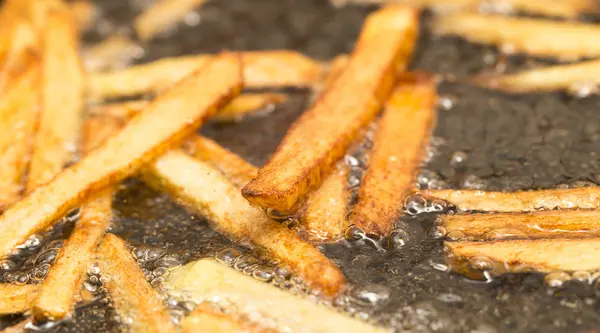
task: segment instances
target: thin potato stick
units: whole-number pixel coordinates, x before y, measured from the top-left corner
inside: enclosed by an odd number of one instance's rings
[[[600,238],[574,239],[559,239],[515,240],[508,240],[488,242],[444,242],[448,252],[448,260],[450,268],[454,271],[473,277],[477,276],[476,268],[489,269],[488,273],[493,276],[503,274],[507,272],[524,273],[535,271],[542,272],[565,271],[569,272],[578,271],[594,271],[600,269],[600,258],[597,254],[600,249]]]
[[[248,333],[275,333],[275,331],[269,330],[251,322],[239,315],[233,314],[226,314],[205,303],[201,303],[187,316],[181,322],[182,331],[185,333],[235,333],[243,332]]]
[[[528,70],[512,74],[500,75],[484,75],[473,79],[474,83],[494,89],[498,89],[510,92],[524,93],[542,91],[566,90],[571,91],[582,85],[595,85],[600,84],[600,60],[592,60],[578,63],[545,67]]]
[[[596,187],[582,187],[584,188],[564,189],[554,189],[530,191],[508,192],[492,192],[476,190],[422,190],[418,192],[424,196],[431,199],[435,198],[444,200],[455,206],[460,211],[512,212],[527,212],[539,210],[564,209],[576,208],[587,209],[591,209],[600,208],[600,188]]]
[[[88,30],[92,28],[96,22],[99,16],[99,11],[96,5],[89,0],[75,0],[69,4],[70,9],[78,27],[80,31],[84,31]]]
[[[448,237],[463,240],[492,240],[517,238],[530,239],[539,238],[600,237],[600,212],[587,210],[577,211],[553,211],[530,213],[471,214],[441,215],[438,219],[438,223],[443,226]]]
[[[151,100],[135,100],[131,101],[121,102],[98,105],[93,107],[89,110],[89,114],[93,116],[109,116],[117,118],[128,119],[140,113],[146,107],[150,104]]]
[[[499,15],[489,15],[465,13],[438,16],[433,23],[434,30],[437,34],[448,35],[457,35],[472,42],[495,45],[508,52],[518,52],[540,57],[552,57],[567,60],[575,60],[586,57],[594,57],[600,55],[600,25],[572,22],[563,22],[538,19],[503,17]]]
[[[133,333],[155,333],[174,332],[175,328],[170,319],[169,313],[164,306],[157,291],[153,289],[147,281],[141,269],[132,256],[124,241],[111,234],[106,234],[98,250],[101,261],[101,273],[106,280],[104,284],[109,294],[115,308],[120,317],[128,323],[129,331]]]
[[[142,57],[145,51],[142,46],[125,36],[118,35],[114,35],[92,46],[85,49],[83,53],[83,63],[86,70],[93,72],[101,71],[109,69],[112,70],[120,70],[130,65],[133,61]]]
[[[151,39],[161,32],[171,27],[179,21],[183,20],[188,13],[203,5],[208,0],[158,0],[139,16],[135,20],[134,26],[137,33],[141,40],[146,41]]]
[[[257,178],[243,188],[242,193],[252,204],[265,208],[271,208],[284,213],[291,212],[300,208],[298,204],[309,191],[318,187],[337,161],[342,156],[357,134],[380,110],[381,105],[390,94],[395,82],[395,73],[405,68],[411,55],[418,26],[418,16],[416,11],[402,6],[390,6],[371,14],[365,22],[355,50],[343,71],[321,95],[313,105],[294,123],[269,161],[259,172]]]
[[[328,333],[332,332],[375,333],[389,332],[389,330],[374,326],[342,314],[326,306],[317,304],[299,296],[293,295],[268,284],[253,279],[229,267],[211,260],[204,259],[190,263],[182,267],[173,270],[165,282],[167,290],[175,295],[180,295],[196,301],[209,300],[221,301],[233,307],[242,314],[253,314],[253,318],[262,319],[266,322],[271,322],[275,324],[273,329],[277,331],[286,331],[306,333]]]
[[[214,57],[210,55],[197,55],[162,59],[150,63],[134,66],[121,71],[90,74],[88,85],[90,97],[95,100],[101,100],[120,97],[133,96],[148,93],[156,92],[168,87],[182,78],[188,75]],[[278,50],[280,51],[252,51],[243,53],[244,67],[244,82],[246,87],[255,88],[290,86],[299,87],[309,87],[318,82],[321,71],[321,66],[313,60],[293,51]]]
[[[82,205],[80,217],[65,244],[60,248],[55,261],[42,285],[37,297],[32,306],[34,316],[39,320],[62,320],[73,311],[76,301],[77,295],[81,288],[87,267],[92,259],[96,249],[110,224],[112,213],[111,205],[112,199],[112,190],[107,189]],[[89,153],[119,129],[122,122],[116,119],[107,116],[90,118],[86,121],[84,133],[84,150]]]
[[[3,315],[17,313],[28,311],[32,302],[36,296],[39,286],[34,284],[22,285],[4,283],[0,283],[0,315]]]
[[[35,35],[33,30],[30,25],[24,23],[14,24],[12,31],[8,32],[6,37],[0,39],[0,97],[4,96],[16,83],[28,68],[39,62],[39,58],[36,52],[36,48],[33,46],[35,42]]]
[[[39,82],[39,66],[34,64],[19,80],[6,95],[0,99],[0,143],[0,181],[0,210],[4,210],[21,199],[21,195],[23,188],[23,182],[31,152],[33,148],[33,140],[39,105],[38,100]]]
[[[375,135],[369,166],[363,179],[358,196],[358,200],[349,224],[354,224],[366,233],[380,235],[386,235],[393,228],[396,221],[403,212],[402,205],[414,179],[414,175],[422,159],[422,154],[429,140],[429,136],[435,122],[436,88],[435,82],[429,78],[417,76],[414,80],[401,83],[393,93],[387,104],[383,115],[379,122]]]
[[[105,143],[71,167],[58,174],[52,181],[38,188],[24,199],[14,205],[0,216],[0,255],[6,255],[18,245],[24,242],[31,234],[49,227],[64,214],[82,202],[95,192],[114,184],[135,172],[140,167],[161,155],[171,147],[179,145],[183,139],[193,132],[207,119],[239,93],[242,87],[241,62],[238,55],[225,53],[154,100],[140,115],[135,117],[120,131],[109,139]]]
[[[83,107],[84,74],[79,57],[78,40],[78,35],[69,11],[55,10],[49,12],[46,17],[47,25],[44,30],[41,81],[41,113],[27,179],[26,191],[30,192],[40,185],[48,182],[69,163],[73,161],[79,137]]]
[[[253,207],[241,196],[239,189],[215,168],[206,163],[197,160],[180,151],[171,151],[160,158],[141,172],[147,183],[156,188],[165,191],[192,210],[207,218],[216,230],[235,242],[249,243],[265,250],[274,257],[286,263],[305,281],[317,289],[321,289],[327,296],[333,296],[339,291],[345,280],[339,269],[316,248],[300,239],[296,234],[279,223],[271,220],[260,210]]]

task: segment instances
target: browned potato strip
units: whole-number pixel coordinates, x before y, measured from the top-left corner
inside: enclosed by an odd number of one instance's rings
[[[269,110],[273,110],[273,106],[281,103],[286,100],[286,95],[279,93],[245,93],[234,100],[210,119],[213,121],[229,123],[227,122],[236,122],[241,120],[249,114],[255,114],[259,112],[268,112]]]
[[[225,53],[154,100],[140,115],[135,117],[120,131],[109,139],[105,143],[71,167],[58,174],[51,182],[41,186],[24,199],[14,205],[0,217],[0,255],[6,255],[19,244],[23,242],[32,234],[51,226],[57,219],[89,197],[93,193],[115,183],[133,173],[140,167],[161,155],[171,147],[179,145],[183,139],[192,133],[207,119],[239,93],[242,87],[241,62],[238,55]]]
[[[294,233],[281,224],[271,220],[260,210],[253,207],[241,196],[239,189],[215,168],[206,163],[197,160],[180,151],[171,151],[160,158],[142,172],[145,180],[153,186],[170,194],[199,214],[208,218],[214,228],[235,242],[249,243],[264,249],[274,257],[290,265],[293,271],[314,287],[331,296],[337,293],[344,282],[344,277],[335,265],[324,256],[318,249],[303,241]]]
[[[600,60],[592,60],[578,63],[545,67],[528,70],[513,74],[484,76],[475,78],[474,82],[487,87],[506,91],[523,93],[539,91],[565,90],[576,93],[578,89],[589,87],[594,90],[600,82]]]
[[[343,71],[346,66],[347,66],[349,57],[348,55],[339,55],[334,58],[329,64],[325,64],[324,67],[326,68],[325,75],[324,79],[322,79],[322,84],[319,88],[326,88],[330,86],[339,76]]]
[[[141,58],[144,54],[144,48],[137,43],[126,36],[114,35],[92,46],[85,49],[83,53],[83,62],[84,66],[87,71],[120,70],[130,65],[135,60]]]
[[[250,333],[266,333],[268,332],[275,333],[275,331],[269,330],[252,323],[242,316],[233,314],[226,314],[205,303],[201,303],[186,317],[182,321],[181,325],[183,333],[237,333],[241,332]]]
[[[165,283],[167,290],[176,295],[186,295],[193,300],[199,301],[205,299],[219,299],[243,314],[253,313],[252,319],[256,318],[260,325],[264,321],[258,319],[264,318],[265,323],[274,323],[273,329],[281,331],[302,332],[321,333],[342,332],[365,333],[382,333],[391,331],[383,328],[376,327],[341,313],[328,307],[282,290],[272,285],[258,281],[234,269],[214,261],[205,259],[193,262],[172,271]]]
[[[340,158],[362,128],[380,111],[380,107],[391,91],[395,82],[395,72],[405,67],[410,59],[418,26],[418,16],[416,11],[400,6],[390,6],[371,14],[365,22],[355,50],[343,71],[321,95],[317,101],[294,123],[269,161],[259,172],[257,178],[243,188],[243,195],[255,205],[265,208],[271,208],[283,212],[290,212],[298,208],[298,203],[309,191],[318,187],[336,162]]]
[[[39,106],[37,93],[39,85],[39,66],[35,65],[22,76],[4,98],[0,98],[0,146],[0,184],[0,210],[5,210],[20,199],[23,188],[23,182],[33,145],[32,137],[34,133]]]
[[[0,315],[3,315],[15,313],[24,312],[30,309],[30,306],[38,291],[39,285],[30,284],[28,285],[21,285],[2,283],[0,285],[0,307]]]
[[[69,4],[72,14],[80,31],[85,31],[93,27],[97,20],[99,16],[99,11],[95,4],[88,0],[75,0]]]
[[[420,194],[429,198],[436,198],[444,200],[455,206],[460,211],[512,212],[526,212],[538,210],[542,210],[578,208],[587,209],[600,208],[600,188],[594,187],[583,187],[585,188],[563,189],[554,189],[531,191],[507,192],[492,192],[476,190],[421,190]]]
[[[530,213],[471,214],[442,215],[437,220],[444,228],[448,237],[463,240],[491,240],[517,238],[531,239],[535,238],[600,237],[600,225],[599,212],[586,210],[576,211],[553,211]]]
[[[122,102],[106,104],[95,106],[90,109],[89,113],[94,116],[109,116],[123,119],[123,120],[131,118],[136,115],[140,113],[146,107],[150,104],[150,100],[136,100],[132,101]]]
[[[507,272],[514,272],[514,273],[535,271],[542,272],[565,271],[569,272],[578,271],[594,271],[600,269],[600,258],[597,254],[600,249],[600,238],[574,239],[559,239],[515,240],[510,240],[487,242],[445,242],[448,252],[448,260],[452,270],[475,278],[482,274],[474,268],[481,268],[490,269],[489,275],[500,275]]]
[[[65,165],[73,161],[79,138],[83,106],[83,100],[84,78],[79,55],[77,30],[68,11],[55,10],[49,12],[46,18],[47,23],[43,37],[44,42],[42,59],[41,84],[41,112],[38,131],[35,137],[35,144],[28,172],[26,190],[31,191],[40,185],[46,183],[62,170]]]
[[[204,4],[208,0],[157,0],[151,7],[135,19],[135,28],[140,39],[146,41],[151,39],[161,32],[171,27],[176,23],[184,19],[185,15]]]
[[[429,140],[430,133],[435,121],[436,87],[432,79],[425,77],[417,77],[413,82],[408,81],[401,84],[393,93],[387,104],[383,115],[376,130],[369,166],[364,177],[359,191],[358,198],[350,223],[355,225],[368,234],[386,235],[393,227],[395,222],[403,212],[403,203],[407,193],[411,188],[415,173],[421,162],[423,151]]]
[[[493,44],[510,53],[517,52],[542,57],[552,57],[567,60],[574,60],[586,57],[594,57],[600,55],[600,25],[572,22],[563,22],[540,19],[519,18],[491,15],[462,13],[437,16],[432,25],[436,33],[446,35],[458,35],[472,42],[487,44]]]
[[[80,217],[69,237],[58,253],[54,264],[50,269],[46,278],[33,305],[33,312],[35,317],[40,320],[62,320],[72,312],[88,266],[93,257],[95,251],[111,221],[112,213],[111,205],[113,192],[109,189],[102,192],[92,199],[83,204]],[[84,150],[88,153],[103,142],[121,126],[120,120],[104,116],[88,119],[85,124]]]
[[[101,273],[106,280],[103,285],[108,291],[114,307],[121,318],[125,320],[129,327],[129,331],[133,333],[155,333],[174,332],[175,328],[170,319],[169,313],[163,305],[159,293],[149,285],[142,271],[124,242],[115,235],[107,234],[104,238],[98,250],[101,261]]]
[[[36,40],[35,33],[31,26],[25,23],[20,22],[13,25],[11,30],[5,34],[6,37],[0,37],[0,97],[5,95],[16,83],[28,68],[39,62],[39,58],[35,51],[34,44]]]
[[[214,57],[209,55],[197,55],[162,59],[150,63],[134,66],[121,71],[90,74],[88,85],[90,98],[98,100],[137,95],[159,91],[171,85],[192,72]],[[244,52],[244,82],[246,87],[255,88],[288,86],[303,87],[309,87],[318,81],[321,71],[321,66],[316,62],[296,52],[283,50],[279,51],[262,51]]]
[[[214,141],[199,135],[189,138],[184,145],[186,152],[198,159],[209,163],[221,171],[231,183],[240,188],[253,179],[259,169],[242,158],[224,148]]]

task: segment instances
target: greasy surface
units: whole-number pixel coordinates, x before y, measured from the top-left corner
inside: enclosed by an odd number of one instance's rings
[[[360,286],[370,283],[388,286],[391,291],[388,301],[359,307],[376,321],[396,327],[396,332],[516,333],[569,332],[580,333],[600,327],[598,290],[587,282],[570,282],[554,288],[547,287],[539,275],[510,275],[487,284],[477,283],[445,271],[441,242],[429,238],[426,233],[435,218],[426,214],[418,218],[404,217],[399,225],[409,234],[405,247],[384,253],[360,243],[325,246],[326,253],[340,263],[347,278]],[[488,91],[456,83],[442,83],[440,93],[448,108],[441,108],[427,168],[436,174],[423,173],[419,180],[423,186],[456,188],[477,185],[488,189],[509,189],[550,188],[563,183],[572,184],[579,180],[594,181],[600,172],[600,156],[594,154],[600,138],[599,98],[594,96],[579,99],[559,94],[510,95]],[[294,48],[320,60],[327,60],[342,52],[350,52],[366,13],[373,8],[357,7],[334,9],[323,0],[238,0],[234,1],[214,0],[207,3],[200,12],[201,22],[196,26],[181,25],[171,37],[158,38],[148,45],[145,60],[201,52],[217,52],[223,48],[240,49],[261,49]],[[208,227],[201,218],[188,214],[165,195],[151,190],[136,181],[128,181],[115,200],[115,224],[112,230],[133,244],[165,247],[179,254],[185,251],[195,258],[212,254],[230,245],[228,241]],[[498,57],[494,48],[467,43],[456,38],[439,38],[428,35],[425,21],[413,67],[458,76],[500,69],[505,65],[510,73],[544,63],[527,57]],[[295,92],[268,117],[248,119],[240,124],[205,126],[203,132],[256,165],[262,165],[277,146],[287,128],[307,105],[310,94]],[[57,326],[50,332],[118,332],[112,311],[99,301],[79,309],[75,319]],[[102,6],[115,26],[121,27],[139,11],[141,1],[109,1]],[[460,163],[451,163],[454,152],[465,152],[467,158]],[[20,317],[11,316],[1,318],[0,325],[19,322]],[[90,41],[99,39],[101,34],[97,31],[88,36]]]
[[[13,284],[0,284],[0,296],[2,300],[0,303],[0,315],[24,312],[28,310],[39,288],[35,285],[29,285],[21,286]]]

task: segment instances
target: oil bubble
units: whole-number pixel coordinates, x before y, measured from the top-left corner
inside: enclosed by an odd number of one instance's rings
[[[391,293],[391,289],[387,286],[376,284],[368,284],[352,288],[349,294],[351,301],[359,304],[365,306],[375,307],[379,307],[385,305],[389,300]]]
[[[422,197],[418,195],[413,195],[408,197],[405,201],[405,209],[408,215],[417,215],[421,213],[427,212],[427,201]]]
[[[358,240],[363,239],[367,236],[366,235],[363,230],[358,227],[354,225],[350,225],[345,231],[344,235],[347,240],[355,241]]]
[[[5,271],[13,271],[17,269],[18,267],[17,263],[14,261],[9,259],[5,259],[0,261],[0,270]]]
[[[468,157],[467,153],[463,151],[455,151],[451,157],[450,161],[450,165],[454,167],[458,167],[463,165],[466,161]]]
[[[228,248],[219,252],[216,256],[216,260],[224,264],[232,266],[236,260],[240,255],[241,257],[241,252],[238,250],[234,248]]]
[[[449,240],[453,241],[457,241],[461,240],[465,238],[465,236],[463,232],[458,230],[453,230],[448,232],[447,231],[446,238]]]
[[[258,266],[254,271],[252,274],[253,278],[265,282],[267,282],[273,279],[275,273],[273,268],[269,266]]]
[[[18,285],[25,285],[29,280],[29,276],[27,273],[21,272],[18,272],[14,273],[14,278],[13,282]]]
[[[568,273],[560,271],[556,271],[558,272],[552,272],[547,274],[544,278],[545,283],[550,287],[557,288],[561,287],[564,283],[571,279],[571,277]]]
[[[175,257],[171,255],[165,255],[165,256],[157,260],[154,264],[155,267],[166,267],[164,268],[171,267],[180,266],[181,262]]]
[[[430,228],[428,232],[428,236],[434,239],[440,239],[446,236],[446,228],[440,225],[436,225],[431,228]]]
[[[387,238],[387,248],[390,249],[398,249],[404,247],[408,242],[410,238],[409,234],[406,230],[398,228],[399,229],[393,229],[390,233]]]

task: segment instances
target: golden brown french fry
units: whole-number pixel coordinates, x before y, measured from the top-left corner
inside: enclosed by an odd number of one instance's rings
[[[126,36],[115,35],[109,37],[102,41],[92,46],[85,49],[83,53],[83,64],[86,70],[93,72],[108,70],[119,70],[124,68],[131,64],[134,60],[144,56],[144,48],[137,43]]]
[[[101,261],[101,273],[106,280],[104,285],[108,292],[115,308],[120,317],[126,319],[129,327],[129,331],[133,333],[152,333],[174,332],[175,328],[170,319],[169,313],[163,305],[159,293],[148,284],[142,271],[124,242],[115,235],[106,234],[98,250]]]
[[[334,57],[329,64],[325,64],[324,66],[326,69],[324,75],[326,76],[322,80],[322,84],[319,88],[324,88],[328,87],[333,83],[335,79],[337,79],[347,65],[349,60],[349,56],[344,54]]]
[[[597,252],[600,248],[600,238],[574,239],[559,239],[513,240],[486,242],[445,242],[448,252],[448,261],[452,270],[469,276],[475,277],[482,272],[477,272],[477,268],[490,268],[489,274],[493,276],[509,272],[515,273],[536,271],[542,272],[565,271],[569,272],[578,271],[594,271],[600,269],[600,257],[597,256]]]
[[[69,4],[72,14],[80,31],[85,31],[91,29],[94,25],[99,16],[99,11],[95,4],[88,0],[75,0]]]
[[[277,93],[245,93],[234,100],[210,119],[213,121],[227,123],[240,121],[246,116],[250,114],[254,114],[261,111],[265,111],[265,109],[284,102],[287,98],[285,94]]]
[[[438,217],[438,221],[444,228],[448,236],[464,240],[490,240],[520,238],[528,239],[539,238],[600,237],[600,215],[598,211],[590,210],[572,211],[553,211],[530,213],[470,214],[445,215]]]
[[[121,102],[98,105],[93,107],[89,110],[89,114],[95,116],[109,116],[124,119],[128,119],[140,113],[143,109],[149,105],[151,101],[147,100],[134,100],[132,101]]]
[[[203,5],[208,0],[158,0],[149,8],[139,16],[135,20],[134,26],[137,33],[141,40],[147,41],[151,39],[161,32],[171,27],[176,23],[184,19],[185,15]]]
[[[110,224],[112,216],[111,204],[112,200],[112,190],[107,189],[82,205],[79,219],[69,237],[57,254],[55,262],[49,271],[32,306],[34,315],[39,321],[52,320],[61,320],[70,314],[73,310],[85,276],[86,270],[93,257],[96,249]],[[108,137],[118,130],[122,123],[119,119],[105,116],[87,119],[84,128],[84,150],[88,153],[105,141]]]
[[[479,190],[421,190],[419,194],[431,199],[435,198],[444,200],[455,206],[460,211],[512,212],[526,212],[540,210],[563,209],[576,208],[589,209],[600,208],[600,188],[596,187],[582,187],[584,188],[562,189],[553,189],[530,191],[508,192],[481,191]]]
[[[40,187],[6,211],[0,218],[0,255],[6,255],[19,244],[23,242],[32,234],[51,226],[57,219],[96,192],[123,179],[173,146],[178,146],[185,137],[192,133],[207,119],[239,93],[242,87],[241,61],[238,55],[225,53],[157,98],[138,116],[133,118],[124,128],[98,148],[71,167],[58,174],[52,181]]]
[[[147,183],[158,189],[165,191],[197,213],[208,218],[213,228],[235,242],[249,243],[264,249],[271,255],[286,263],[305,281],[317,289],[321,289],[326,295],[331,296],[337,293],[344,283],[344,278],[339,269],[316,248],[300,239],[296,234],[279,223],[271,220],[260,210],[253,207],[241,196],[239,189],[214,167],[191,157],[180,151],[174,150],[164,155],[142,171],[143,177]]]
[[[12,25],[8,32],[2,37],[0,37],[0,96],[4,96],[16,83],[20,78],[30,67],[39,62],[39,58],[35,51],[34,45],[36,38],[33,28],[27,23],[19,22]]]
[[[241,316],[234,314],[226,314],[215,309],[211,306],[205,303],[201,303],[187,316],[181,322],[182,331],[185,333],[204,333],[208,332],[213,333],[236,333],[240,332],[253,333],[276,333],[274,331],[264,328],[247,320]]]
[[[436,118],[436,83],[430,78],[417,76],[412,80],[403,82],[393,93],[385,108],[384,114],[380,120],[376,131],[368,169],[363,179],[358,196],[358,200],[350,220],[350,224],[354,224],[366,233],[380,235],[385,235],[393,228],[396,221],[403,212],[403,203],[414,179],[414,175],[421,162],[424,149],[428,143],[430,134]]]
[[[437,16],[432,25],[436,34],[449,35],[457,35],[472,42],[495,45],[507,52],[517,52],[542,57],[552,57],[567,60],[574,60],[586,57],[594,57],[600,55],[600,25],[572,22],[563,22],[538,19],[508,17],[497,15],[491,15],[464,13]]]
[[[243,188],[242,193],[252,204],[265,208],[270,208],[283,212],[290,212],[298,209],[298,202],[311,190],[317,188],[356,136],[359,130],[369,122],[380,110],[381,105],[390,93],[395,82],[395,72],[406,67],[411,55],[418,26],[417,11],[401,6],[390,6],[371,14],[365,22],[355,50],[343,71],[321,95],[313,105],[294,123],[269,161],[259,172],[257,178]]]
[[[41,80],[41,113],[32,156],[30,163],[27,179],[26,191],[30,192],[40,185],[48,182],[69,163],[73,161],[79,138],[83,106],[84,75],[79,57],[78,40],[78,34],[69,11],[55,10],[48,13],[46,17],[46,25],[43,35],[43,45]]]
[[[175,82],[188,75],[214,57],[210,55],[197,55],[162,59],[150,63],[134,66],[121,71],[90,74],[88,85],[90,99],[99,100],[129,96],[134,96],[146,93],[156,92],[168,87]],[[321,66],[313,60],[297,52],[282,50],[275,51],[261,51],[243,52],[244,70],[244,82],[246,87],[255,88],[290,86],[297,87],[309,87],[318,81],[321,73]]]
[[[34,284],[22,285],[4,283],[0,283],[0,299],[2,300],[0,303],[0,315],[10,314],[24,312],[30,310],[30,305],[36,296],[39,286]]]
[[[500,75],[483,75],[474,79],[474,83],[487,87],[512,92],[523,93],[541,91],[568,90],[571,91],[575,89],[579,86],[586,86],[593,85],[594,87],[600,83],[600,60],[591,60],[578,63],[545,67],[528,70],[512,74]]]
[[[173,270],[165,282],[167,290],[175,295],[187,296],[196,301],[208,299],[219,299],[233,306],[243,314],[253,313],[275,323],[275,330],[286,327],[288,331],[317,333],[332,332],[379,333],[391,331],[383,328],[376,327],[356,319],[344,315],[339,312],[320,304],[315,303],[301,297],[283,291],[274,286],[255,280],[229,267],[211,260],[204,259],[190,263],[182,267]]]

